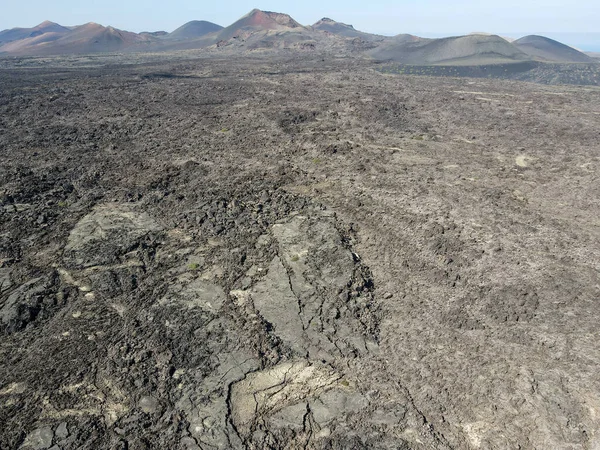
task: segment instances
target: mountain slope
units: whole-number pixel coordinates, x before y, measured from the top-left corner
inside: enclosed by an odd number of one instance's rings
[[[546,37],[534,35],[529,35],[512,42],[515,46],[525,53],[536,59],[553,62],[579,62],[588,63],[594,61],[589,56],[573,48],[559,42]]]
[[[64,37],[64,33],[50,32],[35,36],[0,44],[0,52],[12,53],[13,54],[46,54],[46,50],[51,49],[54,42]]]
[[[55,33],[62,34],[67,33],[71,30],[53,22],[45,21],[33,28],[15,28],[8,30],[0,31],[0,43],[11,42],[24,39],[31,38],[42,35],[46,33]]]
[[[190,21],[168,34],[166,38],[180,40],[198,38],[208,34],[222,30],[222,26],[206,21]]]
[[[297,22],[290,16],[285,14],[255,9],[218,33],[215,38],[217,41],[226,40],[245,34],[248,35],[257,32],[263,32],[271,30],[287,31],[292,30],[296,31],[307,29]]]
[[[316,31],[329,33],[340,36],[351,38],[360,38],[368,40],[380,39],[383,37],[363,32],[357,30],[351,25],[335,21],[329,18],[324,18],[313,24],[311,28]]]
[[[27,55],[80,54],[119,51],[140,43],[150,43],[157,39],[148,34],[143,35],[116,29],[112,27],[105,27],[96,23],[88,23],[63,32],[46,33],[11,42],[1,46],[0,51],[14,54]]]
[[[425,39],[407,35],[402,35],[386,42],[368,53],[375,58],[392,60],[407,64],[479,64],[502,63],[527,60],[531,58],[516,47],[499,36],[491,35],[473,35],[436,39]]]

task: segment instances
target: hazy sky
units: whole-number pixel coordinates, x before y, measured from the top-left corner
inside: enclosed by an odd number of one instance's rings
[[[600,14],[600,0],[503,0],[491,2],[480,0],[345,0],[325,1],[321,0],[285,1],[260,0],[248,1],[242,0],[212,1],[192,0],[87,0],[30,0],[26,1],[4,0],[0,17],[0,29],[16,27],[31,27],[47,19],[66,25],[74,25],[92,21],[136,32],[162,30],[171,31],[189,20],[207,20],[226,26],[254,8],[288,13],[302,24],[311,24],[323,17],[328,17],[351,24],[363,31],[384,34],[431,32],[438,33],[465,33],[476,31],[513,33],[546,31],[577,32],[599,32]]]

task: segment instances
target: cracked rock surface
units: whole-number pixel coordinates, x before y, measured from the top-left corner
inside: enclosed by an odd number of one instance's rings
[[[370,62],[347,59],[180,59],[172,54],[163,62],[81,68],[0,69],[0,449],[9,449],[504,449],[508,448],[592,450],[600,447],[599,311],[600,279],[598,91],[576,87],[533,85],[508,81],[383,75]],[[33,58],[28,64],[50,64]]]

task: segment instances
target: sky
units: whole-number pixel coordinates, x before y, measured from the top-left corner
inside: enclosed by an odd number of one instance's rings
[[[32,0],[24,1],[6,0],[0,15],[0,30],[15,27],[32,27],[45,20],[50,20],[67,26],[81,24],[91,21],[135,32],[164,30],[170,32],[189,20],[206,20],[227,26],[254,8],[287,13],[304,25],[311,24],[324,17],[351,24],[357,29],[368,32],[389,35],[408,33],[420,35],[451,35],[481,32],[522,35],[536,33],[597,33],[589,45],[594,46],[594,40],[598,38],[597,47],[600,52],[600,0],[503,0],[492,2],[481,0],[349,0],[305,0],[301,1],[243,0],[213,1],[199,0],[75,0]]]

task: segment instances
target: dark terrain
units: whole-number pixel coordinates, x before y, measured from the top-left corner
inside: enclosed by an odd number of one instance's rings
[[[4,449],[242,449],[464,449],[600,449],[599,307],[600,289],[600,88],[548,85],[509,80],[381,74],[378,65],[358,59],[302,58],[195,59],[122,65],[122,58],[97,67],[17,68],[21,60],[4,60],[0,75],[0,446]]]
[[[472,65],[413,65],[381,62],[376,69],[382,73],[396,75],[421,75],[437,77],[462,77],[496,79],[517,80],[543,84],[560,85],[600,86],[600,64],[594,63],[546,63],[531,61],[517,63]]]

